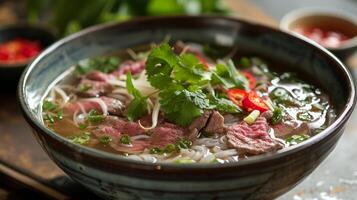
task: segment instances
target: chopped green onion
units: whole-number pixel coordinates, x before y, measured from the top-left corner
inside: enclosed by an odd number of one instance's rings
[[[247,68],[251,66],[250,60],[246,57],[242,57],[239,62],[239,66],[245,68]]]
[[[112,138],[108,136],[104,135],[106,136],[101,136],[99,139],[99,141],[103,144],[107,144],[111,142],[112,140]]]
[[[301,134],[303,135],[294,135],[290,136],[286,139],[286,143],[288,143],[290,145],[294,145],[302,142],[303,141],[308,140],[306,139],[310,138],[310,136],[305,134]]]
[[[281,108],[277,107],[276,107],[273,112],[273,115],[271,121],[273,125],[277,124],[281,122],[283,118],[283,112]]]
[[[88,120],[92,123],[98,123],[104,121],[105,117],[104,115],[98,114],[98,112],[94,109],[92,109],[88,114]]]
[[[175,163],[181,164],[186,164],[195,163],[197,162],[193,160],[188,158],[182,158],[175,161]]]
[[[162,150],[158,147],[154,147],[149,150],[150,154],[161,154],[162,152]]]
[[[178,140],[175,144],[177,150],[184,149],[188,149],[192,144],[192,142],[188,140],[184,139],[179,139],[181,140]]]
[[[167,144],[164,149],[163,151],[166,153],[171,153],[175,151],[176,150],[176,146],[173,144]]]
[[[84,145],[82,144],[87,144],[90,140],[90,135],[92,135],[88,132],[84,132],[82,135],[78,135],[69,137],[70,141],[74,143]]]
[[[79,124],[79,128],[82,130],[86,129],[88,126],[87,124]]]
[[[43,120],[48,122],[49,123],[53,124],[55,121],[53,117],[49,114],[47,113],[48,114],[44,114],[43,119]]]
[[[122,144],[126,144],[129,145],[131,143],[131,139],[129,135],[125,134],[123,134],[120,139],[120,143]]]
[[[45,100],[43,103],[42,107],[44,111],[51,111],[56,109],[57,107],[58,106],[50,101],[46,100]]]
[[[258,110],[253,110],[248,116],[243,119],[246,123],[251,124],[253,124],[258,117],[259,117],[260,113],[260,111]]]
[[[92,86],[87,84],[81,84],[78,86],[78,90],[81,92],[85,92],[92,88]]]
[[[309,112],[305,111],[307,112],[301,112],[297,114],[297,118],[300,120],[305,121],[309,121],[313,120],[313,117]]]
[[[63,110],[59,110],[57,113],[57,118],[58,120],[62,120],[63,118]]]

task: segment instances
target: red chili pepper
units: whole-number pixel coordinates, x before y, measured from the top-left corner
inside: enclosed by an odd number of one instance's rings
[[[197,54],[195,55],[198,60],[199,60],[200,64],[204,65],[205,70],[207,71],[209,69],[208,64],[200,55]]]
[[[260,112],[264,112],[268,110],[269,109],[267,105],[265,104],[263,100],[255,91],[250,91],[247,96],[242,100],[243,107],[249,111],[252,110],[259,110]]]
[[[243,90],[235,88],[231,89],[230,88],[227,92],[227,95],[230,100],[237,105],[241,107],[243,106],[242,102],[245,97],[247,96],[247,92]]]
[[[40,43],[36,41],[32,41],[20,38],[18,38],[6,42],[1,44],[0,45],[0,62],[5,63],[13,63],[26,62],[27,60],[32,58],[36,56],[40,53],[41,49]]]
[[[249,87],[251,90],[255,88],[256,86],[256,80],[252,74],[248,72],[242,71],[241,73],[248,79],[249,83]]]

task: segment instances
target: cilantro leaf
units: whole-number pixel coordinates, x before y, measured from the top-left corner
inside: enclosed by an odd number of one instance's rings
[[[117,57],[101,57],[97,58],[90,58],[82,60],[75,66],[75,69],[78,74],[86,74],[92,71],[96,70],[100,71],[104,73],[109,73],[117,69],[120,63],[120,59]]]
[[[238,106],[231,101],[227,99],[223,98],[219,98],[214,96],[211,96],[210,99],[210,103],[212,107],[212,109],[215,109],[222,112],[229,113],[241,113],[242,111]]]
[[[152,86],[158,89],[163,89],[172,83],[173,81],[171,77],[171,73],[173,69],[173,68],[178,62],[178,58],[171,49],[169,45],[167,44],[163,44],[158,47],[154,48],[153,48],[147,59],[146,64],[146,72],[148,77],[148,81],[150,82]]]
[[[127,108],[127,117],[130,121],[134,121],[144,115],[147,111],[147,107],[146,98],[134,98],[130,103]]]
[[[212,84],[214,85],[219,84],[223,84],[226,88],[230,88],[235,87],[246,90],[248,90],[249,86],[249,83],[245,76],[240,73],[236,68],[232,60],[230,60],[224,64],[223,63],[219,64],[216,65],[216,69],[214,73],[213,72]]]
[[[177,85],[177,86],[161,91],[160,96],[161,109],[165,112],[165,116],[169,121],[173,122],[182,126],[186,126],[190,124],[192,120],[202,115],[204,109],[209,108],[209,101],[204,93],[200,89],[194,88],[190,88],[191,90],[187,89],[183,89],[182,86]]]
[[[131,121],[133,121],[139,118],[146,113],[147,109],[147,102],[146,104],[147,97],[143,97],[140,92],[140,91],[135,88],[132,81],[132,76],[130,72],[127,73],[126,83],[126,87],[128,91],[129,94],[133,95],[134,99],[132,100],[128,106],[127,111],[127,118]]]
[[[194,84],[202,84],[206,83],[210,80],[210,76],[209,72],[205,71],[204,65],[200,63],[198,59],[192,54],[183,54],[183,55],[179,57],[179,64],[175,66],[174,71],[173,69],[174,79],[180,82],[184,82]]]

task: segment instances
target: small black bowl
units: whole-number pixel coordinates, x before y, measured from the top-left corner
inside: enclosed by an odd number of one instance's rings
[[[40,26],[35,25],[23,24],[13,24],[15,25],[0,26],[0,44],[13,39],[21,38],[38,41],[40,42],[42,49],[44,49],[48,46],[52,44],[56,39],[56,34],[48,28]],[[33,58],[25,62],[10,64],[0,64],[0,91],[15,91],[16,89],[17,83],[23,70],[28,64],[32,62]]]

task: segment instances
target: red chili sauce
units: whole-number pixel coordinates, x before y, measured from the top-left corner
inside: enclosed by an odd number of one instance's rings
[[[293,31],[302,35],[303,35],[308,38],[313,40],[318,43],[322,45],[322,46],[335,48],[341,46],[344,42],[345,41],[351,38],[351,37],[337,30],[335,30],[319,27],[298,27],[294,29],[293,30]]]
[[[24,63],[38,55],[42,49],[40,42],[36,41],[32,41],[27,39],[20,38],[16,38],[8,41],[6,41],[0,44],[0,64],[9,64]]]

